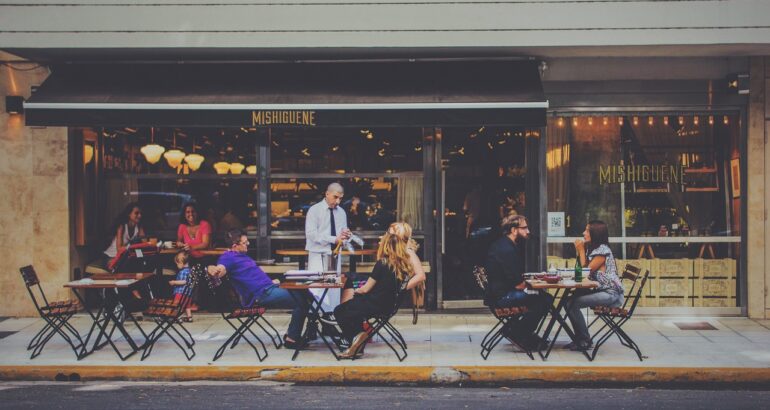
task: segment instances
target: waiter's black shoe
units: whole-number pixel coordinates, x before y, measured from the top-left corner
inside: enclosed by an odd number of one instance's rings
[[[285,348],[294,350],[303,349],[307,346],[307,344],[303,339],[295,340],[291,341],[287,339],[288,335],[284,335],[283,339],[283,343]]]
[[[318,339],[318,329],[317,325],[309,325],[306,332],[306,340],[309,341],[313,341]]]

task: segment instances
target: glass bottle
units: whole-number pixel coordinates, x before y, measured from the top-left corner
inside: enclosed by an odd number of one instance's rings
[[[574,280],[577,282],[581,282],[583,280],[582,269],[582,264],[581,266],[580,261],[579,254],[577,258],[576,257],[576,262],[574,270],[575,274]]]

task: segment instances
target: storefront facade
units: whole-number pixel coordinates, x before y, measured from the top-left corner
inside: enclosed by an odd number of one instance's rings
[[[432,65],[429,70],[401,71],[411,60],[371,49],[364,70],[341,68],[361,53],[324,61],[325,70],[290,71],[308,63],[270,63],[271,68],[246,75],[227,59],[208,53],[205,74],[190,74],[149,59],[139,67],[126,62],[132,53],[112,50],[97,64],[80,60],[66,67],[50,62],[51,76],[33,60],[4,65],[1,85],[6,94],[27,98],[25,114],[2,114],[3,193],[12,200],[6,202],[4,246],[15,251],[11,266],[38,265],[51,291],[100,253],[106,227],[124,204],[136,200],[144,205],[146,227],[162,239],[173,239],[181,205],[191,199],[203,205],[218,234],[230,227],[244,227],[252,239],[254,258],[284,260],[275,250],[303,247],[303,210],[319,198],[329,181],[344,184],[350,223],[371,246],[389,221],[405,220],[416,227],[422,258],[431,264],[426,304],[430,310],[482,306],[470,270],[482,261],[500,216],[512,212],[526,214],[537,231],[528,246],[528,265],[531,270],[574,265],[572,242],[590,219],[607,221],[616,258],[650,270],[652,278],[642,303],[648,313],[688,312],[765,317],[766,307],[766,156],[768,59],[718,51],[683,47],[686,55],[631,46],[615,57],[616,50],[578,49],[535,58],[504,58],[500,55],[541,55],[510,50],[478,58],[481,48],[450,52],[428,49],[410,63]],[[12,293],[14,302],[2,314],[30,314],[28,299],[13,268],[0,281]],[[141,148],[155,144],[182,152],[178,161],[161,156],[153,164]],[[512,63],[529,65],[527,78],[513,68],[490,68]],[[62,233],[43,244],[35,238],[53,231]],[[184,159],[193,153],[204,158],[200,164]],[[542,87],[534,100],[527,86]],[[126,72],[144,72],[128,82]],[[258,60],[261,54],[254,49],[246,54]],[[749,74],[747,85],[734,74]],[[31,96],[30,86],[42,86]],[[28,57],[46,53],[30,51]]]

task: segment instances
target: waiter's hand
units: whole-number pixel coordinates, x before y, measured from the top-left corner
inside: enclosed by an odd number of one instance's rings
[[[515,288],[519,290],[522,290],[526,289],[526,284],[523,280],[522,282],[518,284]]]

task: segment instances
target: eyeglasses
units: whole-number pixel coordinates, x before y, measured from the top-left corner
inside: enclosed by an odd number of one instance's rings
[[[525,227],[516,227],[519,229],[528,229],[528,226],[523,226]]]

